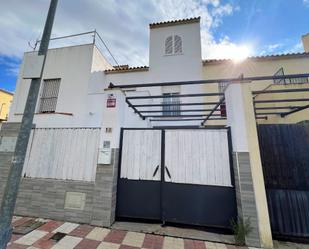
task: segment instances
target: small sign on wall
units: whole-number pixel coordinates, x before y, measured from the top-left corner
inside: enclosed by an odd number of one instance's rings
[[[106,107],[109,108],[115,108],[116,106],[116,98],[113,94],[109,94],[107,100]]]

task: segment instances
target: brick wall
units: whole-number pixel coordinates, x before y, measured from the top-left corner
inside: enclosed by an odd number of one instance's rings
[[[237,204],[238,217],[244,221],[250,218],[251,231],[246,238],[246,244],[252,246],[261,247],[260,239],[258,227],[258,218],[255,200],[251,171],[250,162],[249,152],[233,152],[233,163],[234,169],[235,185]]]

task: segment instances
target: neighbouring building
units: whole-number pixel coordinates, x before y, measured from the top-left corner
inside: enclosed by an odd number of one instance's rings
[[[11,103],[13,99],[13,93],[7,91],[2,89],[0,89],[0,122],[5,121],[7,120],[9,113]]]
[[[274,207],[270,206],[273,194],[267,189],[268,179],[263,174],[266,160],[259,142],[261,125],[304,125],[309,119],[309,99],[308,84],[309,62],[308,39],[303,37],[305,53],[250,57],[238,64],[231,60],[202,59],[200,29],[200,18],[188,19],[150,24],[149,66],[133,67],[126,65],[113,66],[106,59],[95,44],[89,44],[51,49],[48,52],[34,119],[34,126],[29,143],[15,213],[21,215],[36,216],[106,226],[110,226],[118,218],[132,218],[220,228],[231,228],[231,219],[250,219],[252,230],[245,240],[249,246],[272,248],[272,232],[276,233]],[[31,80],[24,77],[36,52],[27,52],[24,56],[8,121],[3,126],[1,132],[0,157],[1,177],[0,194],[2,194],[12,155]],[[288,195],[307,196],[308,192],[295,193],[293,188]],[[280,188],[282,196],[287,194]]]

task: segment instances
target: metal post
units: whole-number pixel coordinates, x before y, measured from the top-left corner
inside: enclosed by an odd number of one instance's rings
[[[55,14],[58,0],[51,0],[47,18],[45,23],[44,30],[38,54],[44,56],[44,61],[41,73],[40,78],[32,79],[26,103],[22,119],[21,126],[17,139],[15,150],[6,185],[2,201],[0,213],[0,249],[5,249],[7,244],[11,238],[12,230],[11,224],[18,192],[24,161],[33,120],[35,108],[37,101],[44,66],[47,52],[52,29]]]

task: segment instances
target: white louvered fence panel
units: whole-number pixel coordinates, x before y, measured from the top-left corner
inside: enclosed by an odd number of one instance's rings
[[[165,170],[165,181],[168,181],[178,183],[197,184],[208,185],[231,186],[230,166],[227,130],[167,130],[165,133],[165,165],[170,172],[171,178],[170,178]]]
[[[29,140],[23,173],[26,177],[41,178],[46,178],[68,180],[94,181],[96,171],[99,141],[100,135],[100,129],[84,128],[48,129],[34,129]]]
[[[158,165],[160,168],[161,161],[161,130],[124,130],[122,147],[121,170],[121,178],[124,178],[138,180],[160,180],[160,169],[159,167],[156,174],[153,178],[154,172]]]

